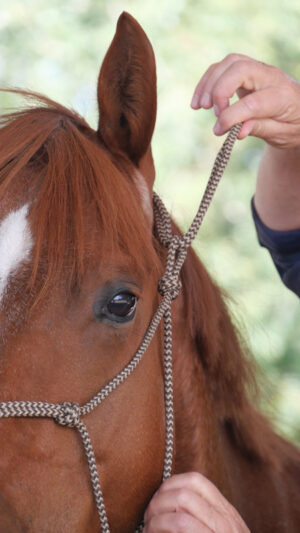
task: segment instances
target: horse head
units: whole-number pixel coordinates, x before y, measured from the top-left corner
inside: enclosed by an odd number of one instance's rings
[[[143,30],[130,15],[123,13],[119,19],[115,36],[103,62],[98,80],[99,126],[97,131],[92,130],[80,116],[43,97],[38,97],[38,106],[2,118],[0,161],[0,306],[1,402],[10,400],[85,403],[127,364],[139,346],[159,301],[157,283],[162,271],[161,256],[153,236],[152,193],[154,170],[150,145],[156,117],[156,71],[152,48]],[[76,432],[58,426],[49,419],[1,419],[0,495],[1,533],[54,531],[76,533],[97,531],[99,526],[82,445]],[[165,439],[162,355],[162,335],[159,329],[136,372],[85,419],[91,436],[112,531],[132,531],[141,518],[147,502],[161,482]]]

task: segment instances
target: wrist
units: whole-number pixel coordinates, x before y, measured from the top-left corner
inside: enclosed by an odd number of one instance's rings
[[[265,148],[259,169],[254,203],[257,211],[263,223],[271,229],[284,231],[300,228],[300,147],[296,147],[283,149],[267,145]]]
[[[280,164],[286,166],[286,165],[291,166],[295,165],[300,167],[300,144],[295,146],[289,147],[276,147],[266,143],[263,155],[262,162],[266,159],[266,160],[274,166]],[[280,177],[276,172],[276,177]]]
[[[264,151],[263,158],[265,157],[270,158],[278,162],[281,162],[285,164],[291,162],[300,164],[300,143],[294,146],[287,146],[289,147],[284,146],[280,147],[278,146],[274,146],[266,142]]]

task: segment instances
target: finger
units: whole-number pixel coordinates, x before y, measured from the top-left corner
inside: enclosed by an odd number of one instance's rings
[[[235,517],[229,515],[228,510],[222,509],[222,513],[217,507],[213,506],[202,496],[192,490],[180,488],[180,489],[169,490],[155,495],[150,503],[145,515],[145,520],[148,521],[155,516],[172,512],[175,513],[183,512],[192,516],[197,520],[201,520],[207,527],[216,532],[225,533],[229,530],[229,522],[230,524],[230,531],[233,533],[238,531],[234,522],[236,522]]]
[[[214,104],[214,110],[217,117],[221,110],[222,110],[229,105],[229,97],[225,96],[223,99],[219,99],[218,102],[214,101],[213,94],[213,89],[219,80],[221,80],[225,72],[237,62],[240,61],[249,62],[253,62],[255,61],[245,56],[238,54],[231,54],[221,61],[217,66],[210,74],[202,88],[203,93],[210,95],[211,103]]]
[[[202,101],[202,98],[204,94],[203,87],[211,74],[211,73],[217,66],[217,64],[212,64],[207,70],[201,78],[196,87],[194,91],[191,103],[191,107],[194,109],[199,109],[200,107],[209,108],[212,104],[211,97],[208,93]]]
[[[173,476],[163,483],[157,493],[158,495],[167,490],[186,489],[194,491],[199,495],[203,497],[214,507],[218,507],[222,509],[234,509],[228,501],[223,496],[213,483],[200,473],[196,472],[188,472],[190,473],[179,474]]]
[[[259,119],[255,120],[251,120],[244,122],[237,138],[241,140],[249,136],[260,138],[269,144],[275,147],[285,149],[298,147],[300,143],[300,129],[298,124],[290,124],[280,123],[274,119]]]
[[[230,54],[221,61],[210,66],[202,77],[197,86],[194,92],[192,102],[192,106],[195,110],[201,107],[208,108],[212,106],[211,90],[218,78],[220,78],[225,70],[232,64],[236,61],[242,59],[252,61],[249,57],[238,54]]]
[[[239,133],[238,135],[238,139],[241,140],[242,140],[248,136],[249,135],[251,135],[251,133],[253,130],[255,121],[253,120],[248,120],[243,123]]]
[[[222,514],[225,513],[225,516],[233,517],[235,521],[239,526],[241,532],[246,533],[249,531],[243,520],[235,508],[230,504],[213,483],[200,473],[196,472],[188,472],[190,473],[179,474],[173,476],[163,483],[156,494],[160,494],[166,491],[181,488],[179,489],[187,488],[194,491],[199,495],[207,500],[213,508],[218,508]]]
[[[222,109],[222,102],[227,99],[232,97],[238,90],[243,89],[250,92],[260,90],[269,86],[278,86],[282,80],[282,74],[280,70],[256,61],[240,60],[235,62],[227,68],[211,89],[211,96],[214,104],[218,106]]]
[[[223,110],[218,119],[217,126],[214,130],[216,134],[221,135],[229,130],[233,125],[250,120],[263,118],[267,119],[276,117],[278,120],[287,119],[287,112],[292,113],[290,100],[287,88],[268,87],[267,89],[263,89],[245,96],[240,100],[229,107]]]
[[[176,513],[167,513],[160,515],[155,515],[146,523],[142,533],[210,533],[214,532],[204,524],[201,520],[197,520],[192,516],[182,512]]]

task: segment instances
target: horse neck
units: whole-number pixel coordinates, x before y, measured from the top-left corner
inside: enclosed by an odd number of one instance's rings
[[[175,421],[175,473],[191,471],[199,471],[215,482],[219,486],[223,486],[223,475],[221,461],[220,439],[219,435],[218,420],[206,381],[206,377],[199,363],[198,351],[190,336],[181,337],[181,328],[175,327],[174,332],[174,346],[181,346],[174,350],[174,399]]]
[[[174,304],[173,314],[174,328],[174,390],[176,442],[175,471],[180,472],[193,470],[202,472],[226,492],[226,470],[224,466],[224,442],[228,421],[237,421],[238,426],[242,419],[249,414],[252,409],[247,397],[246,389],[254,380],[251,366],[243,355],[238,336],[232,324],[220,291],[210,278],[194,252],[190,250],[182,272],[183,291],[181,296]]]
[[[174,396],[175,418],[175,473],[190,471],[199,471],[213,482],[244,518],[251,531],[265,533],[272,531],[295,533],[299,531],[299,518],[300,500],[299,495],[300,451],[275,433],[265,417],[257,411],[251,389],[257,394],[252,365],[242,352],[242,344],[232,324],[220,291],[212,282],[194,253],[190,251],[182,273],[183,290],[180,298],[174,302],[173,314],[174,332]]]
[[[274,433],[271,425],[257,408],[259,393],[255,377],[256,367],[232,322],[220,289],[214,284],[194,252],[190,249],[182,271],[183,294],[174,302],[173,315],[174,343],[174,393],[175,415],[175,469],[177,473],[187,471],[200,471],[215,483],[229,499],[232,486],[229,479],[228,464],[243,463],[243,477],[251,476],[251,469],[254,463],[262,471],[282,469],[286,456],[290,457],[299,470],[300,458],[299,450]]]

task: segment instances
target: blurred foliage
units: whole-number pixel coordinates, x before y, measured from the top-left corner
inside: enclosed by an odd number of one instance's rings
[[[180,225],[186,228],[194,214],[221,141],[212,134],[214,119],[211,111],[192,111],[189,106],[194,86],[211,63],[218,61],[231,52],[239,52],[278,66],[295,78],[300,79],[300,4],[298,0],[252,0],[248,3],[237,0],[154,0],[143,2],[139,0],[31,0],[0,0],[0,85],[32,88],[78,110],[95,126],[98,119],[96,101],[96,84],[98,69],[113,35],[118,15],[125,9],[138,19],[151,39],[156,54],[158,69],[158,118],[153,146],[157,170],[157,188]],[[280,429],[300,444],[300,344],[299,333],[300,315],[299,300],[282,285],[267,252],[258,246],[249,208],[255,185],[255,176],[263,147],[263,142],[250,138],[236,145],[231,162],[196,243],[196,248],[211,274],[232,297],[231,309],[244,329],[250,347],[269,377],[266,396]],[[0,108],[16,105],[15,97],[1,93]]]

